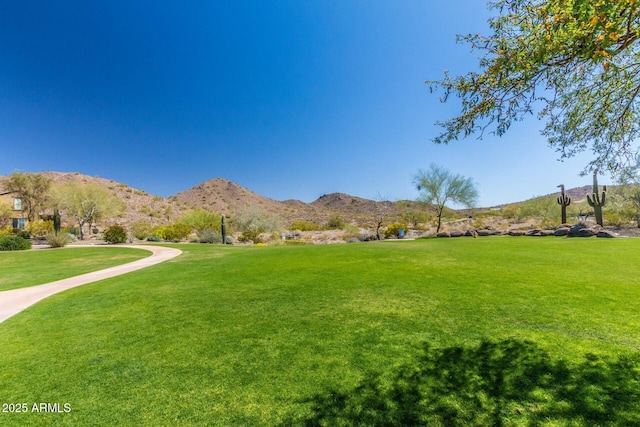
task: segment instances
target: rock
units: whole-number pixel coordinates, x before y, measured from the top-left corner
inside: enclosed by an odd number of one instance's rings
[[[592,228],[583,228],[579,230],[579,237],[591,237],[596,236],[598,232]]]
[[[455,230],[450,232],[450,237],[460,237],[464,236],[465,233],[464,232]]]
[[[510,230],[508,233],[509,235],[514,236],[523,236],[527,233],[523,230]]]
[[[540,235],[543,236],[551,236],[555,235],[555,231],[553,230],[542,230]]]
[[[553,234],[556,236],[566,236],[568,235],[570,231],[570,227],[564,227],[564,226],[555,230]]]
[[[582,231],[580,230],[587,228],[585,225],[579,224],[575,224],[577,225],[574,225],[569,229],[568,236],[572,237],[576,237],[581,236],[580,232]]]
[[[615,238],[616,236],[614,233],[606,230],[605,230],[598,231],[597,236],[597,237],[602,238]]]
[[[451,237],[450,233],[445,231],[442,231],[437,233],[437,237]]]
[[[526,236],[541,236],[542,230],[538,229],[530,229],[532,230],[527,230],[525,233]]]
[[[494,235],[494,230],[482,229],[477,231],[478,236],[489,236]]]

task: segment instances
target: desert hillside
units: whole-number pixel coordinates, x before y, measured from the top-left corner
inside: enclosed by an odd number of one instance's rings
[[[277,201],[258,194],[231,181],[221,178],[211,179],[170,197],[164,198],[113,180],[76,173],[53,172],[42,173],[56,183],[61,184],[72,181],[83,184],[94,183],[112,191],[126,206],[124,213],[120,217],[111,219],[109,223],[117,222],[127,226],[136,221],[146,221],[156,225],[173,223],[186,211],[196,208],[202,208],[229,216],[246,206],[256,206],[271,214],[277,214],[283,218],[285,225],[300,220],[313,222],[320,225],[326,224],[331,216],[340,215],[347,224],[369,227],[376,223],[376,217],[382,214],[389,218],[399,218],[400,214],[409,210],[425,210],[424,205],[414,201],[386,202],[370,200],[342,193],[327,194],[310,203],[294,200]],[[591,190],[591,185],[567,190],[574,202],[584,199]],[[462,211],[458,213],[466,218],[467,212]],[[476,209],[476,213],[487,209]]]

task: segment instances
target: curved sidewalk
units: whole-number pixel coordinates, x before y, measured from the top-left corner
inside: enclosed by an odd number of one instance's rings
[[[59,292],[72,288],[93,282],[117,276],[163,262],[180,255],[182,251],[172,248],[157,246],[141,246],[127,245],[117,247],[128,247],[138,249],[143,249],[151,251],[152,255],[136,261],[97,271],[49,283],[30,287],[0,292],[0,323],[39,301]]]

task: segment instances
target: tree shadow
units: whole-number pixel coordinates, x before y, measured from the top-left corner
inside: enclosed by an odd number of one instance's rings
[[[475,347],[454,347],[438,349],[426,344],[421,353],[413,362],[402,367],[386,380],[379,374],[368,375],[354,390],[348,392],[332,390],[312,397],[302,403],[311,408],[311,414],[304,419],[288,420],[287,425],[319,426],[323,425],[402,426],[425,425],[457,426],[546,425],[604,425],[623,426],[640,425],[640,357],[633,355],[612,360],[588,354],[583,361],[574,364],[553,357],[530,341],[506,340],[498,342],[486,341]]]

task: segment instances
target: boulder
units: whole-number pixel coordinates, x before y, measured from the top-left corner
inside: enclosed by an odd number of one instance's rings
[[[437,233],[437,237],[451,237],[451,234],[449,232],[445,231],[442,231]]]
[[[455,230],[450,232],[450,237],[460,237],[464,236],[465,233],[461,231]]]
[[[579,237],[592,237],[597,235],[598,233],[595,229],[591,228],[583,228],[579,230]]]
[[[508,233],[509,235],[514,236],[524,236],[526,233],[526,231],[522,230],[510,230]]]
[[[562,226],[554,231],[553,234],[556,236],[566,236],[568,235],[570,231],[570,227],[566,227]]]
[[[585,225],[579,224],[575,224],[577,225],[573,225],[569,230],[568,235],[570,237],[576,237],[581,236],[581,230],[587,228]]]
[[[597,232],[597,237],[602,238],[613,238],[617,236],[612,232],[605,230],[601,230]]]
[[[542,234],[542,230],[540,229],[530,229],[532,230],[527,230],[525,233],[526,236],[541,236]]]
[[[555,231],[553,230],[542,230],[540,234],[542,236],[553,236],[555,235]]]

